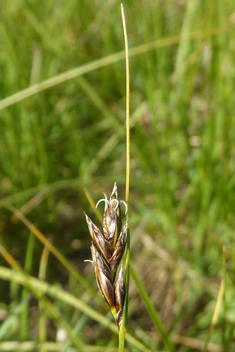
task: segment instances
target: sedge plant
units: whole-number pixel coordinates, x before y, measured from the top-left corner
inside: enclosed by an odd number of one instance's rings
[[[130,163],[130,139],[129,104],[129,70],[128,47],[128,42],[125,18],[123,5],[121,3],[121,10],[124,34],[126,59],[126,201],[118,199],[117,185],[115,181],[111,195],[108,201],[107,195],[97,203],[96,208],[102,200],[105,206],[102,223],[102,233],[99,229],[85,213],[85,215],[92,241],[91,247],[92,259],[92,263],[94,267],[97,284],[103,297],[108,304],[119,329],[119,352],[124,352],[128,302],[129,278],[130,248],[129,217],[128,211],[129,197]],[[121,204],[124,203],[126,220],[122,228]],[[126,256],[124,264],[120,264],[123,258],[126,249]]]

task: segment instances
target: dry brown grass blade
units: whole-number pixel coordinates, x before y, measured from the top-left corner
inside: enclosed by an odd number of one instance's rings
[[[38,193],[26,203],[19,209],[19,212],[25,216],[26,215],[41,203],[49,194],[50,193],[46,190],[43,190]],[[20,220],[16,214],[13,214],[11,218],[11,221],[15,223],[19,221]]]
[[[17,216],[36,237],[42,242],[59,261],[71,274],[74,277],[95,297],[98,297],[98,299],[100,299],[95,290],[91,287],[78,271],[78,270],[74,268],[72,264],[64,257],[42,233],[42,232],[37,229],[22,213],[13,206],[7,203],[3,202],[0,204],[6,208],[13,212],[15,216]]]

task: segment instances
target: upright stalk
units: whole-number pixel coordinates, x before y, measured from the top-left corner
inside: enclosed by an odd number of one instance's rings
[[[121,10],[123,26],[125,46],[126,66],[126,199],[127,209],[129,209],[129,195],[130,173],[130,117],[129,113],[130,97],[129,63],[128,44],[128,39],[127,34],[125,17],[123,4],[121,4]],[[125,347],[125,337],[127,320],[128,306],[129,279],[130,252],[130,237],[129,226],[128,228],[126,248],[125,271],[125,299],[123,311],[123,318],[121,326],[119,332],[119,352],[123,352]],[[129,210],[127,210],[126,216],[127,222],[129,219]]]

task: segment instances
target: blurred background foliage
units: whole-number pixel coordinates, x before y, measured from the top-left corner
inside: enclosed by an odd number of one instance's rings
[[[177,344],[177,351],[192,351],[194,347],[181,336],[194,338],[194,343],[206,340],[222,276],[222,247],[226,248],[226,283],[225,296],[219,317],[211,338],[220,352],[234,350],[235,310],[234,306],[235,258],[234,230],[235,226],[235,7],[234,1],[191,0],[124,1],[130,49],[146,44],[141,53],[133,52],[130,59],[131,111],[131,171],[130,214],[132,261],[165,326]],[[95,202],[110,192],[116,180],[121,198],[125,197],[125,64],[122,53],[109,64],[109,56],[124,50],[124,44],[119,2],[115,0],[101,1],[12,0],[3,2],[0,12],[0,173],[0,243],[24,266],[30,232],[3,204],[11,204],[21,211],[79,270],[87,281],[96,289],[92,266],[83,260],[90,257],[90,238],[85,222],[83,210],[96,219],[84,193],[84,187],[88,190]],[[130,294],[130,326],[134,334],[152,348],[162,348],[157,332],[138,295],[135,286],[131,281]],[[84,297],[85,291],[78,285],[72,284],[67,271],[50,255],[45,279]],[[108,338],[115,347],[115,339],[101,327],[84,316],[79,316],[83,329],[79,332],[86,343],[107,345]],[[10,312],[11,306],[19,303],[19,287],[2,280],[0,294],[2,322]],[[54,79],[54,84],[15,102],[14,95],[49,79]],[[43,246],[36,239],[30,272],[37,277]],[[30,327],[26,339],[35,339],[38,313],[34,301],[29,316]],[[66,320],[76,321],[78,317],[64,305],[54,302],[63,312]],[[90,64],[85,74],[69,79],[70,70]],[[18,340],[17,328],[12,329],[7,339]],[[56,327],[48,328],[48,340],[54,340]],[[64,73],[65,77],[62,83],[56,83],[56,78]],[[104,59],[98,69],[95,65],[98,59]],[[6,266],[4,259],[0,258],[1,265]]]

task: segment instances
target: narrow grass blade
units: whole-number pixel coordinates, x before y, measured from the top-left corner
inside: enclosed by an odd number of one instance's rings
[[[53,245],[38,229],[13,206],[4,202],[1,204],[4,206],[15,214],[32,232],[50,251],[64,266],[88,291],[95,297],[99,297],[95,291],[87,282],[81,275],[67,260]]]
[[[40,312],[39,323],[39,338],[40,342],[42,345],[46,343],[47,339],[47,317],[45,313],[43,308],[43,304],[39,301],[39,308]],[[48,262],[48,258],[50,253],[47,247],[44,247],[41,258],[39,270],[39,275],[38,275],[40,280],[45,280],[47,266]],[[41,352],[46,352],[46,350],[43,346],[41,349]]]
[[[212,318],[210,327],[208,333],[207,338],[203,352],[207,352],[207,348],[213,331],[215,325],[217,321],[221,305],[222,305],[224,293],[225,283],[225,271],[223,271],[223,276],[221,282],[217,299],[214,311]],[[223,255],[223,261],[225,261],[226,255],[225,251],[225,247],[224,246]]]
[[[8,97],[1,100],[0,103],[0,110],[12,105],[24,99],[47,89],[56,85],[84,74],[105,66],[116,62],[125,59],[125,51],[121,51],[121,52],[105,57],[71,70],[58,75],[42,82],[37,84],[35,84]],[[178,43],[181,39],[181,35],[177,35],[172,37],[162,39],[138,46],[129,50],[129,57],[139,55],[147,52],[154,49],[171,45]],[[230,24],[230,25],[215,28],[207,30],[196,31],[188,34],[183,40],[187,41],[192,39],[203,38],[212,35],[217,35],[224,32],[231,30],[234,26]]]
[[[148,311],[151,318],[160,334],[165,345],[168,349],[171,352],[175,352],[175,348],[173,343],[170,339],[157,312],[146,291],[138,277],[132,265],[130,265],[130,272],[133,279],[135,283],[139,293]]]
[[[28,283],[36,290],[40,293],[45,293],[53,298],[58,299],[71,306],[77,309],[115,333],[118,334],[118,330],[117,325],[113,323],[107,318],[88,305],[78,298],[65,291],[57,286],[49,284],[36,278],[28,276],[27,279]],[[20,272],[17,272],[11,269],[0,266],[0,278],[4,280],[13,281],[24,286],[27,285],[24,275]],[[132,345],[136,348],[144,352],[151,352],[149,348],[129,333],[126,333],[126,340]]]
[[[63,344],[62,343],[54,342],[47,342],[43,344],[41,344],[35,341],[27,341],[23,342],[17,341],[6,341],[1,343],[0,344],[0,351],[4,352],[11,351],[16,351],[23,350],[31,352],[32,351],[39,351],[41,347],[42,348],[49,351],[54,352],[63,352],[67,351],[72,352],[77,352],[77,349],[71,348],[64,350],[62,350],[63,346]],[[116,352],[116,348],[112,347],[85,345],[85,351],[88,352]]]
[[[27,302],[22,310],[20,322],[20,337],[22,341],[27,340],[29,331],[28,321],[29,315],[29,302]],[[35,236],[31,233],[30,232],[26,254],[25,262],[25,266],[24,268],[27,273],[30,274],[32,269],[33,257],[34,250],[35,244]],[[22,292],[22,299],[23,299],[29,295],[29,290],[25,287]]]
[[[1,244],[0,247],[0,253],[9,265],[15,270],[22,275],[24,281],[24,285],[28,288],[39,302],[41,302],[48,315],[56,324],[64,329],[74,345],[77,347],[79,352],[84,352],[84,347],[82,341],[76,336],[74,334],[71,328],[67,322],[61,317],[60,313],[56,307],[46,298],[42,292],[40,292],[31,284],[29,275],[26,274],[15,259],[11,255]]]
[[[0,341],[4,339],[9,333],[9,330],[10,332],[12,326],[14,326],[16,317],[18,317],[24,311],[26,306],[27,306],[31,295],[29,293],[27,296],[22,299],[22,300],[9,315],[0,326]]]

